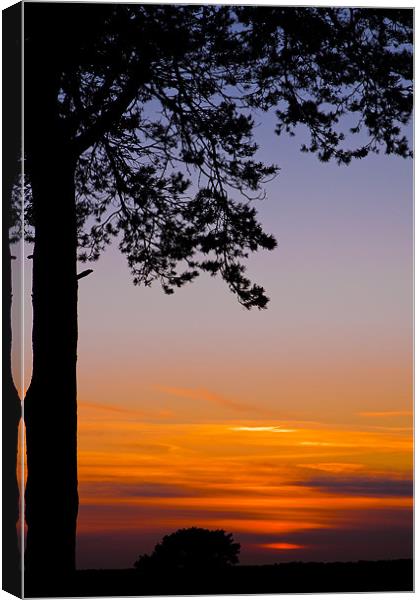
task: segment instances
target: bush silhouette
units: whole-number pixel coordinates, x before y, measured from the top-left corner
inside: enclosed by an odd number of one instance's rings
[[[180,530],[165,536],[155,547],[151,555],[141,555],[134,565],[138,569],[144,572],[156,569],[174,570],[185,569],[191,570],[204,569],[217,569],[232,566],[239,562],[238,556],[240,551],[240,544],[235,542],[231,533],[227,534],[224,530],[213,530],[194,527]]]

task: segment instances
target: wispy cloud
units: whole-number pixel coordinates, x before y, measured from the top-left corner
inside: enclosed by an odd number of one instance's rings
[[[236,401],[219,394],[214,393],[204,388],[183,388],[163,386],[153,386],[157,391],[173,396],[193,400],[204,401],[239,412],[254,412],[261,414],[266,412],[259,407]]]
[[[164,409],[158,410],[145,410],[108,403],[102,403],[85,401],[81,401],[79,404],[79,408],[83,413],[83,419],[86,419],[88,412],[95,418],[102,417],[115,419],[119,414],[123,418],[129,420],[137,418],[145,419],[154,418],[152,419],[169,418],[175,415],[172,411]]]
[[[83,409],[90,409],[94,410],[111,412],[124,413],[131,413],[134,411],[128,408],[110,404],[91,402],[81,401],[83,402],[79,402],[79,407]]]
[[[282,428],[278,426],[238,426],[228,428],[232,431],[256,432],[264,432],[285,433],[291,433],[296,432],[296,429],[290,429]]]
[[[317,463],[301,464],[297,465],[298,467],[317,470],[323,471],[331,473],[338,473],[353,472],[363,468],[364,464],[356,463],[324,462],[326,463]]]
[[[389,417],[408,416],[412,417],[412,411],[404,410],[400,410],[402,411],[373,411],[361,412],[357,413],[358,416],[375,418],[376,417],[383,417],[387,418]]]
[[[292,482],[296,485],[303,485],[308,487],[315,488],[325,493],[350,496],[399,497],[411,497],[413,494],[413,482],[410,480],[385,478],[363,477],[354,476],[350,477],[319,476],[321,477],[304,480],[300,482]]]

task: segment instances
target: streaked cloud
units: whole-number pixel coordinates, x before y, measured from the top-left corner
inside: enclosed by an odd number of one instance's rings
[[[354,472],[364,468],[364,465],[360,463],[344,463],[328,462],[323,463],[310,463],[297,465],[307,469],[311,469],[329,472],[333,473],[350,472]]]
[[[108,412],[124,413],[125,414],[134,412],[132,410],[126,407],[120,405],[100,403],[96,402],[79,401],[78,405],[79,409],[85,410],[83,409]]]
[[[303,441],[298,443],[302,446],[309,446],[322,447],[326,447],[337,446],[337,443],[328,442],[316,441]]]
[[[411,498],[413,494],[413,483],[411,480],[395,479],[384,479],[372,477],[355,477],[350,478],[324,477],[313,478],[294,483],[297,485],[301,484],[312,488],[316,488],[326,493],[341,494],[354,496],[397,497],[407,497]]]
[[[228,428],[232,431],[260,432],[286,433],[292,433],[296,432],[296,429],[290,429],[282,428],[278,426],[239,426],[235,427]]]
[[[138,552],[150,550],[163,535],[182,527],[195,526],[224,529],[234,534],[236,540],[246,539],[242,552],[244,562],[255,555],[269,562],[278,550],[283,560],[319,557],[328,552],[328,542],[314,543],[323,539],[324,532],[363,530],[373,521],[380,528],[407,528],[412,510],[410,475],[412,452],[411,431],[386,431],[332,424],[251,418],[236,414],[227,421],[187,423],[135,418],[97,407],[84,407],[82,414],[89,413],[89,419],[81,419],[79,437],[79,481],[80,503],[79,533],[85,541],[105,534],[122,539],[137,532],[138,540],[150,540],[151,548],[139,545]],[[260,544],[294,544],[300,548],[264,547]]]
[[[410,417],[413,415],[412,411],[406,410],[397,410],[393,411],[373,411],[361,412],[357,413],[358,416],[375,418],[378,417],[380,418],[405,417],[405,416]]]
[[[209,402],[216,405],[240,412],[250,412],[262,414],[266,412],[261,407],[240,402],[229,398],[219,394],[214,393],[204,388],[185,388],[162,386],[154,386],[154,389],[167,395],[188,399]]]
[[[166,409],[146,410],[119,404],[111,403],[106,403],[92,402],[83,400],[78,403],[79,412],[83,415],[83,420],[101,419],[118,420],[118,416],[123,420],[146,419],[165,419],[174,416],[174,412],[170,410]]]

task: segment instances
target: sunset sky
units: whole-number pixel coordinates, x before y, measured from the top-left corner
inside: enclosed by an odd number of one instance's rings
[[[151,289],[134,287],[125,260],[114,246],[92,267],[95,273],[80,281],[78,376],[79,418],[79,475],[78,568],[130,567],[140,553],[149,552],[164,534],[192,525],[229,530],[241,544],[242,564],[302,560],[348,560],[410,557],[412,548],[412,161],[376,155],[344,167],[320,164],[314,156],[299,153],[301,134],[295,139],[275,137],[273,121],[264,116],[256,129],[261,158],[282,168],[278,177],[267,186],[268,198],[257,207],[266,230],[277,236],[278,249],[261,253],[249,259],[249,274],[266,288],[271,301],[266,311],[248,311],[240,306],[221,281],[204,276],[168,298],[156,283]],[[25,309],[27,342],[26,379],[30,378],[30,304]],[[30,272],[26,269],[26,295],[30,300]]]

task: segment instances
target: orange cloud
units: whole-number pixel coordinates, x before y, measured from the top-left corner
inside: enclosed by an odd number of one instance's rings
[[[315,531],[362,530],[371,522],[377,527],[408,527],[412,506],[409,482],[411,474],[412,447],[410,431],[372,431],[371,427],[359,428],[280,420],[239,417],[217,422],[182,423],[129,418],[130,409],[120,417],[118,411],[104,411],[89,404],[82,409],[79,436],[79,470],[80,516],[78,525],[81,535],[101,535],[104,531],[114,535],[148,535],[159,536],[182,527],[195,526],[224,529],[257,543],[285,544],[295,542],[304,546]],[[201,390],[175,388],[177,395],[205,399]],[[272,546],[271,551],[286,551],[294,548]],[[204,391],[207,401],[215,402],[212,393]]]
[[[412,415],[412,411],[405,410],[402,410],[398,411],[380,411],[362,412],[356,413],[360,416],[367,417],[383,417],[387,418],[390,417],[407,416],[411,417]]]
[[[184,388],[161,386],[154,386],[154,389],[169,395],[194,400],[205,401],[239,412],[256,412],[260,414],[264,411],[259,407],[229,399],[224,396],[210,392],[209,390],[202,388],[190,389],[192,388]]]
[[[88,416],[96,418],[100,416],[106,418],[115,420],[117,414],[122,415],[128,420],[132,420],[139,417],[143,419],[169,418],[174,415],[173,411],[167,410],[165,409],[153,411],[136,409],[136,408],[107,403],[103,403],[83,401],[79,401],[78,406],[84,420]]]
[[[316,463],[314,464],[303,464],[297,465],[300,467],[318,470],[334,473],[341,473],[354,472],[360,470],[365,466],[363,464],[355,463]]]
[[[130,413],[135,412],[130,409],[115,405],[101,403],[91,402],[87,402],[83,401],[78,404],[79,408],[84,409],[91,409],[95,410],[115,412],[122,413]]]
[[[231,427],[230,430],[233,431],[259,432],[287,433],[292,433],[296,432],[296,429],[287,429],[276,426],[238,426],[236,427]]]

